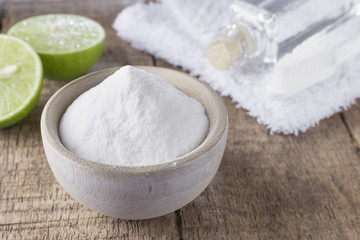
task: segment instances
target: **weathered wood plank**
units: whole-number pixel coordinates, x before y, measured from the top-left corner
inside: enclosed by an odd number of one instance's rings
[[[298,238],[327,239],[354,239],[358,237],[359,229],[359,211],[360,203],[358,190],[360,186],[359,171],[359,159],[352,145],[345,128],[338,116],[321,122],[319,126],[298,137],[277,135],[273,136],[268,135],[265,129],[258,128],[255,120],[246,116],[244,111],[234,111],[230,109],[230,125],[236,125],[229,134],[229,139],[223,162],[213,183],[204,194],[192,204],[182,210],[184,238],[197,234],[203,238],[210,236],[226,236],[233,237],[238,236],[242,239],[294,239]],[[198,224],[194,224],[194,215],[200,215]],[[230,100],[226,99],[227,105],[231,107]],[[219,228],[210,227],[215,225]],[[199,209],[209,209],[204,211]]]
[[[45,79],[41,96],[38,104],[28,117],[14,126],[0,131],[0,239],[109,239],[113,238],[126,239],[146,239],[150,238],[163,239],[179,239],[178,222],[178,215],[173,213],[157,219],[142,221],[124,221],[103,216],[84,207],[73,200],[56,181],[47,163],[43,150],[40,133],[40,118],[42,110],[49,97],[65,83]],[[114,0],[102,1],[91,0],[71,1],[32,1],[11,1],[8,14],[4,22],[4,32],[12,25],[23,18],[41,14],[60,12],[73,13],[88,16],[98,21],[104,26],[107,36],[104,52],[100,60],[90,71],[127,64],[138,65],[153,65],[153,60],[151,56],[133,49],[125,42],[116,37],[111,25],[116,15],[130,1],[118,1]]]
[[[223,98],[229,113],[229,135],[224,157],[218,173],[208,188],[196,199],[190,204],[180,210],[184,239],[356,239],[360,237],[360,191],[360,159],[339,114],[322,121],[318,126],[299,136],[270,135],[266,129],[258,124],[255,119],[248,116],[244,110],[236,108],[229,98]],[[353,117],[354,128],[359,127],[360,119]],[[162,61],[156,60],[156,65],[172,67]]]
[[[360,155],[360,100],[358,100],[352,107],[343,113],[344,117],[344,121],[345,120],[351,134],[355,143],[356,144]]]

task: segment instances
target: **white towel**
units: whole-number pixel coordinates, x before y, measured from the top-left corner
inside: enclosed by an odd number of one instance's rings
[[[164,0],[160,3],[138,3],[128,7],[118,14],[113,25],[119,37],[131,43],[133,47],[147,52],[176,66],[180,66],[208,84],[224,96],[231,96],[238,106],[248,110],[248,114],[256,118],[259,123],[267,126],[271,133],[298,134],[315,125],[321,120],[345,109],[355,102],[356,98],[360,97],[360,56],[356,57],[347,61],[339,68],[334,76],[284,100],[273,99],[266,91],[266,86],[272,76],[272,71],[267,71],[262,74],[255,74],[246,70],[233,67],[226,71],[220,71],[213,68],[208,61],[205,54],[205,46],[219,28],[229,23],[228,7],[231,0],[204,0],[200,1],[186,0]],[[319,0],[317,1],[310,1],[288,14],[282,15],[280,19],[280,41],[299,32],[312,21],[325,15],[338,7],[342,0]],[[348,33],[360,32],[360,23],[349,25],[347,29],[342,29],[338,36],[346,38]],[[320,16],[318,9],[322,9]]]

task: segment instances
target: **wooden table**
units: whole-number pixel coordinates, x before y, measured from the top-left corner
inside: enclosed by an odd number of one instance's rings
[[[198,198],[178,211],[156,219],[137,221],[128,221],[107,217],[90,210],[74,201],[57,182],[49,167],[43,150],[39,126],[40,116],[44,105],[51,95],[65,83],[45,79],[40,101],[28,117],[15,126],[0,131],[0,239],[108,239],[112,238],[125,239],[360,239],[360,100],[348,110],[321,121],[319,125],[298,136],[270,135],[264,126],[260,125],[242,109],[236,109],[230,98],[223,98],[229,112],[230,127],[227,146],[219,171],[210,185]],[[104,52],[101,58],[91,71],[128,64],[139,65],[171,66],[145,53],[135,50],[127,43],[116,37],[111,25],[117,13],[132,1],[108,0],[104,1],[92,0],[11,0],[6,11],[2,11],[2,33],[6,32],[9,27],[21,19],[40,14],[61,12],[85,15],[99,21],[106,29],[107,38]],[[7,5],[5,0],[0,0],[3,7]]]

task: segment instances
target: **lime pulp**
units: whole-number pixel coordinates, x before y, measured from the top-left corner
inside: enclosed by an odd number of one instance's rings
[[[20,39],[10,36],[0,34],[0,128],[8,127],[16,123],[25,117],[37,103],[42,87],[42,65],[39,57],[35,51],[26,43]]]

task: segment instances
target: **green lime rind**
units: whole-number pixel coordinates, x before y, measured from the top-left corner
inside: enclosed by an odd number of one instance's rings
[[[20,39],[11,36],[0,34],[0,70],[8,66],[17,66],[17,71],[9,76],[0,76],[0,128],[4,128],[13,125],[26,117],[35,106],[38,101],[41,92],[43,80],[43,70],[40,58],[34,50],[25,42]]]
[[[8,30],[8,34],[22,39],[31,45],[39,55],[43,64],[45,76],[51,79],[60,80],[70,80],[78,77],[82,75],[92,67],[100,57],[104,48],[105,36],[105,31],[100,24],[93,20],[82,16],[69,14],[50,14],[32,17],[25,19],[15,24]]]
[[[100,57],[102,53],[104,46],[104,39],[95,45],[84,50],[70,53],[57,54],[55,58],[52,54],[39,53],[39,55],[43,64],[45,74],[48,78],[56,80],[69,80],[74,79],[86,73],[97,61]]]

